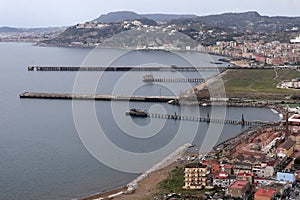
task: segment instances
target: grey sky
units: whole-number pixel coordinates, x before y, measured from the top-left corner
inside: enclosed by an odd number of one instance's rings
[[[31,27],[39,27],[56,26],[71,25],[91,20],[98,17],[101,14],[113,11],[124,10],[134,11],[138,13],[175,13],[204,15],[228,12],[239,12],[253,10],[257,11],[263,15],[267,15],[300,16],[300,0],[50,0],[0,0],[0,26]]]

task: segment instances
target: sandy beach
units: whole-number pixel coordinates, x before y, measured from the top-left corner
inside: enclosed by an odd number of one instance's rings
[[[125,186],[114,190],[98,194],[85,198],[80,199],[83,200],[91,200],[110,199],[114,198],[115,199],[120,199],[124,200],[131,199],[144,199],[152,196],[157,192],[157,188],[158,184],[168,177],[170,171],[177,166],[183,165],[176,162],[176,160],[186,153],[188,148],[192,148],[192,144],[186,143],[181,146],[167,156],[159,162],[154,165],[148,170],[129,183]]]
[[[169,177],[169,172],[177,166],[181,166],[182,164],[175,162],[173,162],[173,163],[153,173],[144,179],[139,183],[139,186],[133,193],[129,194],[123,194],[113,198],[113,199],[120,200],[132,200],[149,199],[155,195],[158,191],[158,187],[157,189],[158,184],[164,180]],[[127,187],[125,186],[121,188],[95,195],[86,198],[80,199],[83,200],[97,200],[102,198],[105,199],[110,199],[109,196],[115,194],[116,194],[122,191],[127,191]]]

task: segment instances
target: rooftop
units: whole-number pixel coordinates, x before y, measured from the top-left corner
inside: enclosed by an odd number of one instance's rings
[[[218,173],[220,174],[216,174],[214,178],[217,179],[236,179],[236,176],[232,175],[228,175],[227,173]]]
[[[186,165],[185,168],[206,168],[207,166],[208,165],[204,165],[200,163],[190,163]]]
[[[273,197],[276,192],[277,191],[269,189],[261,188],[255,193],[255,196],[260,196],[269,197]]]
[[[247,181],[242,180],[238,180],[236,181],[230,186],[229,187],[229,188],[234,189],[241,189],[243,188],[248,184],[250,183]]]
[[[238,176],[241,177],[242,176],[249,177],[254,176],[252,174],[248,173],[238,173],[237,177]]]
[[[279,146],[278,148],[290,149],[290,148],[296,144],[296,142],[291,140],[288,140],[286,141]]]

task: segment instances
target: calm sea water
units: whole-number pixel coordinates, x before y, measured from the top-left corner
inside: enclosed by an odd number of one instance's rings
[[[195,64],[202,66],[212,66],[211,61],[219,58],[195,53],[182,53],[178,55],[165,52],[130,52],[124,55],[122,50],[110,49],[102,49],[96,50],[98,56],[96,60],[90,55],[90,49],[71,48],[37,47],[30,44],[16,43],[0,43],[0,97],[0,199],[6,200],[21,199],[68,199],[77,198],[125,185],[138,175],[137,173],[128,173],[115,170],[98,161],[88,152],[81,141],[74,121],[71,101],[57,100],[47,100],[19,99],[19,93],[26,91],[49,92],[72,92],[77,72],[27,72],[27,65],[79,65],[83,63],[93,65],[143,65],[147,66],[156,64],[163,65],[180,65],[184,66]],[[210,107],[202,107],[199,112],[193,107],[180,107],[164,104],[139,103],[113,102],[96,102],[80,101],[80,108],[84,109],[91,106],[95,107],[97,120],[104,131],[108,139],[118,147],[130,152],[139,153],[148,153],[162,148],[171,142],[177,134],[184,134],[188,136],[195,122],[185,122],[170,120],[165,121],[155,135],[145,138],[140,137],[143,132],[136,133],[136,127],[160,126],[162,119],[152,119],[132,118],[125,115],[122,109],[137,107],[157,112],[180,113],[196,115],[200,112],[203,116],[212,111]],[[133,94],[150,95],[176,95],[190,86],[186,84],[143,84],[141,77],[146,74],[142,72],[108,72],[103,75],[96,89],[98,93],[111,94],[126,90],[134,78],[137,87],[133,89]],[[268,109],[250,108],[226,108],[226,115],[227,119],[240,119],[243,113],[247,120],[278,120],[279,116]],[[204,123],[199,123],[193,142],[200,146],[206,133],[213,134],[219,130],[219,125],[211,125]],[[218,143],[234,136],[246,128],[230,125],[224,125]],[[154,72],[153,75],[159,77],[172,77],[184,75],[188,77],[209,77],[215,73],[184,73],[180,75],[173,72]],[[86,134],[94,131],[88,118],[82,118],[83,122],[87,127]],[[101,153],[112,157],[116,156],[108,149],[102,149]],[[214,108],[215,115],[223,112],[224,108]],[[133,123],[120,123],[116,120],[116,116],[120,117],[120,122],[128,120]],[[125,134],[126,130],[132,130],[133,135]],[[112,106],[116,109],[112,114]],[[180,126],[187,127],[183,131]],[[131,165],[139,165],[139,163],[131,163]],[[164,156],[163,153],[157,160]]]

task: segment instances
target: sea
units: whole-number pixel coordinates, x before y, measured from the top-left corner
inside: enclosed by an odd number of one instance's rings
[[[188,143],[196,144],[196,148],[205,152],[215,145],[232,137],[247,129],[247,126],[228,124],[221,124],[153,118],[142,118],[132,117],[125,114],[130,108],[144,109],[154,113],[179,114],[189,116],[207,116],[238,120],[244,115],[245,120],[277,121],[281,119],[278,114],[267,108],[228,107],[222,106],[211,107],[207,106],[179,106],[163,103],[112,101],[55,100],[37,99],[20,99],[19,94],[23,92],[79,93],[91,93],[123,95],[138,95],[169,96],[180,95],[196,83],[146,83],[142,81],[143,76],[150,73],[145,71],[114,72],[36,71],[28,71],[27,66],[145,66],[187,66],[210,67],[217,69],[208,71],[178,72],[174,70],[150,72],[155,77],[173,78],[177,77],[200,78],[206,78],[216,75],[218,71],[217,66],[228,66],[228,63],[216,64],[221,57],[203,53],[187,52],[141,51],[127,51],[119,49],[102,49],[42,47],[27,43],[0,43],[0,184],[0,200],[38,199],[76,199],[123,186],[169,154],[183,144]]]

